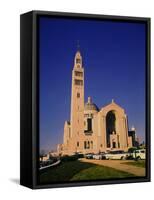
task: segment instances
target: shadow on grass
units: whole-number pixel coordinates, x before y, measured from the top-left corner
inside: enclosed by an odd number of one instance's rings
[[[119,171],[112,168],[96,165],[96,164],[81,162],[78,159],[77,161],[73,161],[63,162],[59,165],[52,168],[49,168],[45,170],[40,172],[40,183],[42,184],[58,182],[76,181],[81,180],[93,180],[102,179],[117,178],[132,177],[133,175],[128,173]]]
[[[47,169],[40,172],[40,181],[41,183],[56,182],[61,182],[68,181],[76,174],[85,169],[91,168],[91,167],[95,166],[95,164],[87,163],[83,163],[77,160],[78,161],[72,161],[64,162],[60,163],[60,165],[50,168]]]

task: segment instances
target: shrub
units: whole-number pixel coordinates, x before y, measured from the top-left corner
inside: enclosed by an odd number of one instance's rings
[[[65,155],[67,156],[63,156],[59,159],[62,159],[60,160],[64,162],[67,161],[74,161],[78,159],[78,155],[70,155],[72,156]]]
[[[84,154],[77,154],[78,158],[84,158]]]

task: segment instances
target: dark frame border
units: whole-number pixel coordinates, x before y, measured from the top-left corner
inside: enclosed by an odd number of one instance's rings
[[[34,189],[47,188],[67,187],[82,186],[98,185],[113,184],[126,183],[149,182],[151,179],[151,164],[150,160],[151,156],[150,150],[151,151],[150,122],[151,119],[150,114],[151,105],[150,96],[151,98],[150,89],[151,84],[150,77],[151,74],[150,69],[150,57],[151,49],[150,45],[151,41],[150,36],[151,38],[150,31],[150,18],[146,18],[121,16],[97,15],[92,14],[74,13],[57,12],[41,11],[33,11],[28,13],[32,16],[32,57],[32,115],[32,150],[33,148],[32,155],[32,169],[31,173],[32,177],[32,183],[30,187]],[[39,64],[38,60],[39,56],[39,38],[38,31],[39,25],[38,21],[40,16],[47,17],[66,18],[77,19],[100,20],[113,21],[117,22],[121,21],[123,22],[138,23],[142,23],[146,24],[146,67],[145,71],[146,83],[145,81],[146,94],[145,98],[146,106],[145,111],[146,109],[146,138],[147,150],[146,155],[147,159],[146,166],[146,177],[140,177],[120,179],[113,179],[105,180],[89,181],[67,182],[63,182],[51,184],[39,184],[38,168],[39,160],[39,101]]]

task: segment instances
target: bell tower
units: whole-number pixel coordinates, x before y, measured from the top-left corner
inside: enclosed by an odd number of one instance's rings
[[[74,67],[72,71],[72,82],[71,101],[71,137],[78,138],[79,135],[84,133],[84,70],[83,66],[82,57],[80,51],[78,50],[75,55],[74,62]],[[78,141],[77,148],[81,145],[79,143]],[[74,144],[75,146],[77,145],[75,144]]]

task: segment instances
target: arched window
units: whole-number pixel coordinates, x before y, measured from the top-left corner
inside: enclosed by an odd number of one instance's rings
[[[84,141],[84,149],[88,149],[93,148],[90,146],[93,146],[93,142],[91,141],[92,142],[88,141]]]
[[[86,149],[86,141],[84,141],[84,149]]]
[[[111,146],[110,141],[110,134],[112,134],[114,132],[116,135],[116,119],[115,112],[113,111],[109,111],[106,116],[106,134],[107,142],[106,140],[107,144],[107,147],[110,147]]]
[[[77,98],[80,98],[80,93],[78,91],[77,96]]]
[[[79,142],[77,142],[77,147],[79,147]]]
[[[76,60],[76,63],[81,63],[81,61],[78,57]]]
[[[92,118],[87,118],[87,122],[88,126],[87,124],[88,128],[88,132],[91,132],[92,130]]]
[[[88,141],[87,149],[91,148],[90,147],[90,142]]]

